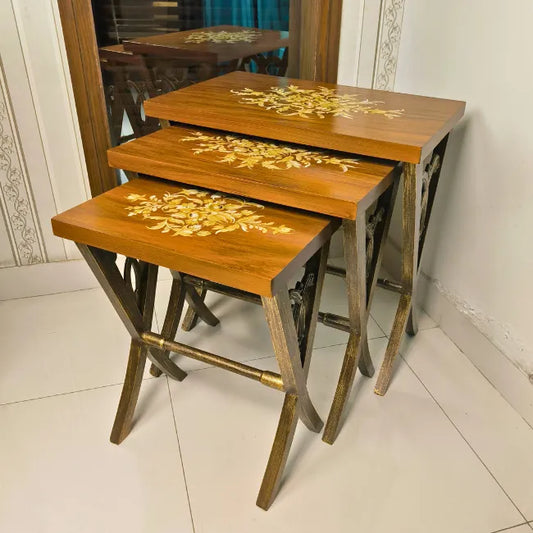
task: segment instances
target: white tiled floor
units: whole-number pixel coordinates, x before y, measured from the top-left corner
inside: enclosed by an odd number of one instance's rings
[[[374,381],[358,376],[339,438],[333,447],[324,444],[318,436],[298,426],[281,491],[268,513],[256,508],[255,499],[276,427],[282,395],[257,384],[192,360],[180,360],[180,365],[191,373],[183,383],[145,377],[136,415],[136,424],[130,436],[117,448],[108,441],[126,361],[128,336],[99,289],[0,303],[0,533],[194,532],[199,533],[277,532],[450,533],[490,533],[501,530],[524,533],[533,529],[533,432],[426,314],[422,314],[420,334],[404,343],[391,388],[384,399],[373,394]],[[210,294],[209,304],[222,323],[216,329],[200,324],[192,333],[179,332],[178,339],[241,361],[255,360],[260,368],[276,368],[261,308]],[[323,419],[327,416],[347,339],[347,335],[319,325],[309,383],[312,398]],[[370,349],[377,367],[383,355],[397,300],[395,294],[377,289],[372,310]],[[328,276],[322,310],[345,313],[344,281]],[[156,322],[162,322],[170,280],[163,280],[156,303]]]

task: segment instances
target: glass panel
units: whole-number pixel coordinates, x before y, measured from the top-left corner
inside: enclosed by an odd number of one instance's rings
[[[288,54],[289,0],[92,0],[94,18],[105,90],[112,144],[116,145],[157,130],[160,126],[157,120],[144,116],[143,100],[216,76],[236,70],[243,70],[280,76],[286,75]]]

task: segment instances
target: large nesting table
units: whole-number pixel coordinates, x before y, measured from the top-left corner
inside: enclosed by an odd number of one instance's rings
[[[420,261],[449,133],[464,114],[465,102],[351,87],[242,72],[235,72],[151,100],[146,103],[146,114],[160,119],[220,129],[238,133],[381,158],[403,164],[402,265],[401,282],[387,286],[396,289],[401,295],[385,358],[375,388],[376,393],[382,395],[386,393],[391,379],[393,363],[406,327],[409,333],[417,334],[417,309],[414,298]]]

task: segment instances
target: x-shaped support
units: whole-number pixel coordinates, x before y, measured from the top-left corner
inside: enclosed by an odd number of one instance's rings
[[[129,434],[143,376],[147,356],[157,369],[178,380],[182,380],[187,375],[172,362],[169,356],[170,350],[209,362],[259,381],[268,386],[285,391],[285,397],[275,438],[257,501],[258,506],[268,509],[274,499],[279,487],[298,419],[314,432],[319,432],[324,425],[311,401],[307,388],[307,381],[324,275],[326,268],[328,249],[327,244],[307,262],[304,277],[306,288],[306,296],[298,328],[295,323],[287,286],[283,288],[274,296],[261,298],[281,374],[264,371],[172,341],[182,313],[187,287],[180,273],[175,272],[170,297],[170,306],[161,334],[151,333],[158,266],[130,258],[126,259],[125,273],[122,277],[116,263],[116,254],[84,245],[77,245],[131,336],[130,352],[124,385],[111,435],[111,442],[118,444]]]

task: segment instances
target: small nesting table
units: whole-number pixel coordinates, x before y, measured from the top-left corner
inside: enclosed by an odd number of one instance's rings
[[[375,387],[376,394],[384,395],[389,387],[394,362],[405,330],[412,334],[417,332],[416,282],[427,230],[449,134],[464,114],[465,102],[351,87],[242,72],[235,72],[146,101],[146,114],[164,121],[173,121],[237,133],[380,158],[401,163],[403,176],[402,221],[402,273],[400,282],[386,284],[401,294],[387,350]],[[324,436],[326,442],[334,442],[341,411],[354,378],[349,366],[343,369]],[[350,243],[345,248],[348,287],[362,278]],[[348,352],[361,350],[364,345],[349,343]],[[351,235],[348,222],[344,233]],[[282,196],[276,201],[283,203]]]
[[[328,217],[249,202],[243,199],[225,196],[215,191],[191,189],[178,184],[152,179],[135,179],[54,217],[51,221],[55,235],[75,241],[131,336],[130,352],[126,376],[110,440],[117,445],[129,434],[147,357],[160,369],[180,381],[186,374],[167,357],[169,349],[251,379],[285,394],[278,427],[257,501],[260,508],[269,509],[278,489],[298,419],[314,432],[320,431],[323,424],[311,401],[306,385],[322,285],[325,272],[329,241],[339,222]],[[184,275],[203,278],[228,286],[257,298],[263,306],[280,372],[266,371],[174,341],[173,337],[151,331],[158,266],[170,268],[174,273],[172,291],[174,320],[179,322],[185,297]],[[304,303],[300,308],[301,321],[294,323],[287,282],[304,266],[301,296]],[[115,263],[117,252],[127,257],[123,276]]]

